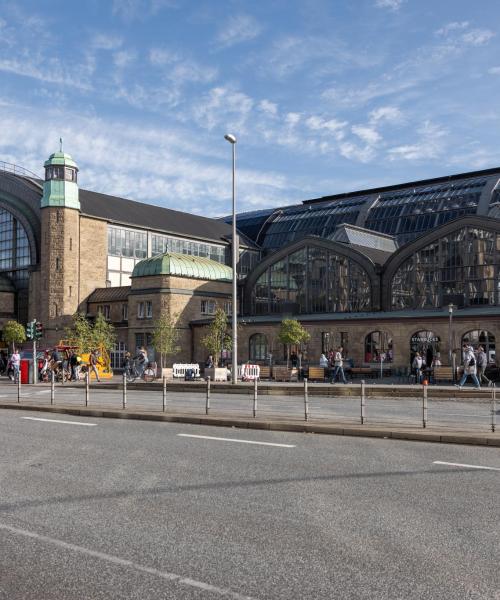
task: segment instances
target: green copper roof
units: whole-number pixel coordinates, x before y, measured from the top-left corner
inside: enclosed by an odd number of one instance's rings
[[[137,263],[133,270],[132,277],[139,277],[159,275],[171,275],[183,277],[207,280],[228,281],[232,281],[232,268],[210,259],[171,252],[167,252],[141,261]]]
[[[56,152],[51,154],[47,161],[45,161],[44,166],[45,167],[52,165],[63,165],[71,167],[78,168],[76,164],[70,155],[63,152]]]

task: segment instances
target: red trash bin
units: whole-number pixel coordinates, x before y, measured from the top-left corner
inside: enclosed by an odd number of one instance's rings
[[[21,385],[22,384],[28,384],[29,382],[29,370],[30,360],[28,359],[21,359],[20,364]]]

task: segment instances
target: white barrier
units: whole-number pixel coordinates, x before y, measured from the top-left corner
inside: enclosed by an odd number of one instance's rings
[[[192,364],[173,364],[173,378],[184,378],[185,376],[186,370],[190,369],[194,371],[196,377],[200,376],[199,368],[199,364],[196,363]]]
[[[252,364],[243,364],[238,367],[238,376],[242,381],[246,381],[257,380],[260,378],[260,366]]]

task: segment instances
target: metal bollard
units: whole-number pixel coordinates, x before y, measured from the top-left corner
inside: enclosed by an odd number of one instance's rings
[[[253,416],[255,419],[257,412],[258,390],[258,383],[257,379],[254,379],[254,385],[253,404]]]
[[[127,405],[127,381],[126,374],[124,371],[123,376],[123,391],[122,408],[125,409],[126,409]]]
[[[162,404],[162,409],[164,413],[166,411],[167,399],[167,380],[165,376],[163,378],[163,385]]]
[[[20,403],[21,399],[21,373],[20,368],[17,375],[17,383],[18,399],[18,403]]]
[[[309,417],[309,412],[308,391],[308,382],[307,378],[304,378],[304,413],[305,421],[308,421]]]
[[[361,412],[361,424],[364,424],[366,419],[365,410],[366,405],[365,388],[365,382],[363,379],[361,382],[361,406],[360,404]]]
[[[90,375],[89,371],[86,372],[85,381],[85,406],[87,407],[89,403],[89,385]]]
[[[55,376],[54,371],[51,371],[51,395],[50,402],[52,406],[54,404],[55,396]]]
[[[206,388],[206,415],[210,414],[209,413],[210,405],[210,385],[211,381],[209,376],[206,380],[207,385]]]
[[[427,385],[423,385],[423,397],[422,414],[422,418],[423,428],[426,428],[427,423],[428,419],[428,390]]]
[[[494,433],[496,430],[496,384],[493,384],[492,391],[492,396],[491,417],[491,431]]]

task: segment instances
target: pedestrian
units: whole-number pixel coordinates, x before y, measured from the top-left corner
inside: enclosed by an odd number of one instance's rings
[[[298,357],[295,351],[290,354],[290,359],[292,368],[297,368],[298,364]]]
[[[472,347],[465,343],[463,345],[463,369],[464,369],[462,377],[459,383],[455,385],[461,390],[469,375],[472,378],[475,388],[478,389],[480,388],[480,383],[477,377],[477,362]]]
[[[133,358],[137,360],[138,367],[137,371],[140,378],[143,374],[146,368],[148,360],[148,356],[147,351],[144,346],[141,346],[137,355]]]
[[[331,381],[331,384],[334,384],[336,380],[339,374],[344,384],[347,383],[344,372],[343,367],[343,358],[342,354],[343,348],[340,346],[334,354],[334,368]]]
[[[98,355],[97,350],[93,350],[90,354],[89,359],[89,377],[91,372],[94,372],[96,379],[97,382],[100,382],[99,375],[97,367],[98,361]]]
[[[205,368],[211,369],[214,368],[214,364],[213,357],[211,354],[209,354],[205,362]]]
[[[71,380],[76,381],[78,381],[79,377],[79,372],[78,374],[80,360],[81,360],[75,351],[71,351],[69,359],[69,365],[71,369]]]
[[[319,366],[324,368],[328,368],[329,364],[329,363],[328,359],[324,353],[322,353],[320,357],[319,364]]]
[[[424,364],[422,357],[419,352],[416,352],[412,363],[412,367],[414,372],[415,377],[415,381],[417,384],[421,383],[422,377],[422,368]]]
[[[21,358],[19,353],[17,349],[14,348],[10,360],[13,371],[13,379],[14,383],[17,383],[20,373],[20,362]]]
[[[479,382],[486,382],[487,386],[491,387],[493,384],[491,380],[485,376],[485,372],[488,362],[487,356],[484,350],[484,346],[479,346],[477,354],[477,377]]]

